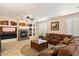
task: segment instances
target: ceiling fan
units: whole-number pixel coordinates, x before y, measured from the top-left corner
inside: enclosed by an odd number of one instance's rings
[[[32,21],[34,21],[34,18],[27,16],[26,18]]]

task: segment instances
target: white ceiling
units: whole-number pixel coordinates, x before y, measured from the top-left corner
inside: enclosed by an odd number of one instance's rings
[[[43,18],[47,18],[60,16],[69,14],[77,12],[79,12],[79,8],[76,7],[79,6],[79,4],[75,3],[21,3],[23,4],[19,3],[20,4],[16,3],[10,3],[2,4],[4,3],[1,4],[0,2],[0,15],[5,15],[15,17],[25,15],[29,15],[27,14],[31,15],[37,19]]]

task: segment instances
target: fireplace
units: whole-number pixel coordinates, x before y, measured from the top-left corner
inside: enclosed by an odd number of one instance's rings
[[[27,30],[22,30],[20,34],[21,38],[27,37]]]
[[[24,29],[18,29],[18,40],[24,40],[28,39],[28,30]]]

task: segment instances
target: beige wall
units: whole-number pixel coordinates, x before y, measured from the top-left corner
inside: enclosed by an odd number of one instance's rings
[[[68,20],[64,17],[56,17],[58,18],[51,19],[49,20],[48,25],[48,33],[55,33],[62,34],[66,34],[66,27],[67,29],[66,23],[67,25],[66,20]],[[58,21],[59,23],[59,30],[51,30],[51,22],[55,22]]]
[[[37,32],[37,33],[40,37],[41,34],[45,35],[46,32],[47,34],[48,25],[47,27],[48,23],[48,20],[43,21],[39,22],[36,24]]]

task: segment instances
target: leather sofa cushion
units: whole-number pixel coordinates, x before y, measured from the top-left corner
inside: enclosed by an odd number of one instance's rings
[[[49,42],[47,43],[50,43],[54,45],[58,44],[59,42],[59,41],[55,39],[51,39],[47,41]]]
[[[73,43],[74,44],[72,44],[60,49],[59,50],[57,55],[62,56],[69,56],[73,55],[75,50],[77,46],[77,45]]]

